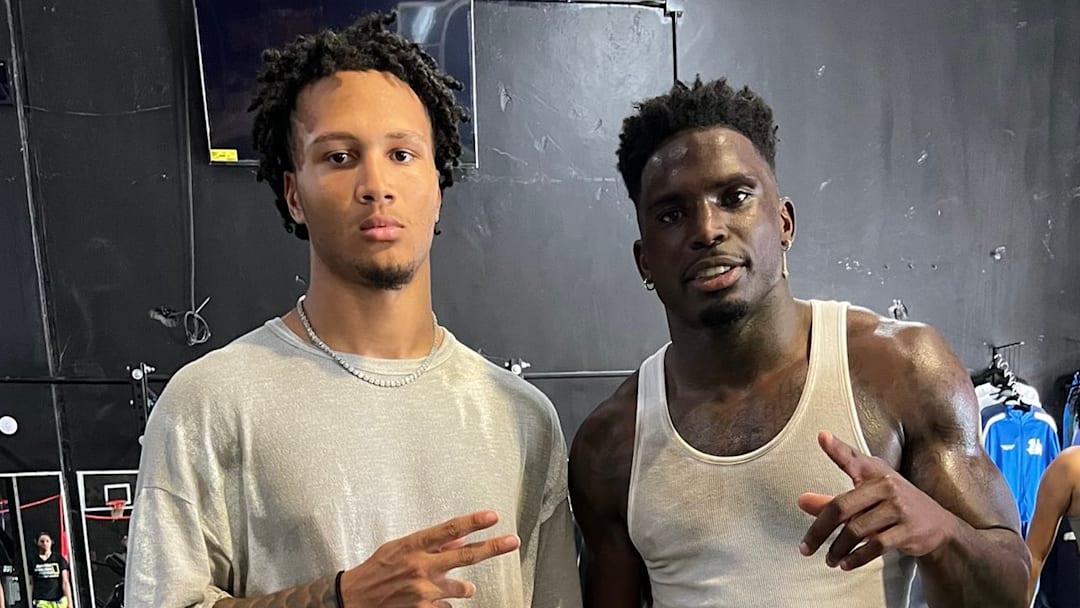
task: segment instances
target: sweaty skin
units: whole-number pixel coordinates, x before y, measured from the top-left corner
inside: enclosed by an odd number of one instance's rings
[[[718,456],[741,455],[763,446],[787,424],[802,393],[808,372],[811,310],[808,303],[794,300],[780,271],[782,248],[794,238],[794,206],[779,196],[772,171],[745,136],[724,127],[685,131],[658,148],[646,166],[636,204],[641,238],[634,248],[641,275],[652,280],[666,309],[672,341],[665,364],[669,409],[675,428],[695,449]],[[1022,602],[1029,565],[1015,508],[1004,480],[980,447],[977,402],[966,371],[937,332],[924,325],[887,320],[865,309],[851,308],[848,318],[848,358],[857,413],[872,457],[865,457],[824,432],[819,439],[823,450],[852,478],[854,490],[838,497],[815,495],[809,486],[796,506],[817,518],[803,539],[792,538],[791,550],[813,555],[836,528],[844,529],[823,558],[830,566],[856,569],[890,548],[917,556],[929,605],[935,608],[1017,606]],[[629,537],[626,512],[634,443],[638,379],[635,374],[598,407],[583,424],[571,448],[570,484],[574,510],[590,551],[585,591],[587,607],[636,608],[649,594],[648,571]],[[709,256],[726,261],[740,274],[732,286],[717,291],[695,278],[695,263]]]

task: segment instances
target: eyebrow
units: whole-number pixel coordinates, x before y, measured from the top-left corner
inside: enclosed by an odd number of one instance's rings
[[[737,185],[744,184],[757,186],[761,183],[760,179],[746,172],[732,172],[707,181],[709,189],[725,189]],[[654,207],[669,204],[682,197],[682,193],[680,190],[667,187],[659,191],[659,196],[655,196],[651,200],[647,202],[644,208],[648,210]]]
[[[761,179],[746,172],[734,172],[720,177],[712,181],[713,187],[728,187],[739,184],[750,184],[757,185],[761,183]]]
[[[330,132],[319,135],[308,144],[312,146],[331,141],[343,141],[353,143],[359,143],[359,139],[347,132]],[[426,141],[423,136],[413,131],[397,131],[386,134],[385,139],[398,141],[407,140]]]
[[[330,132],[319,135],[307,145],[311,146],[317,145],[329,141],[341,141],[358,142],[359,140],[354,136],[346,132]]]
[[[414,131],[395,131],[386,135],[386,139],[400,140],[413,139],[422,141],[426,140],[422,135]]]

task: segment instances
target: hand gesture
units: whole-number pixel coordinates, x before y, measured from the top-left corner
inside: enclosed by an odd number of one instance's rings
[[[521,541],[511,534],[479,542],[467,543],[465,537],[475,532],[489,528],[498,522],[497,513],[486,511],[455,518],[439,525],[387,543],[378,548],[366,562],[342,574],[341,583],[344,608],[450,608],[447,598],[471,598],[477,590],[472,583],[448,578],[447,573],[454,569],[475,564],[517,550]]]
[[[816,518],[803,539],[800,550],[803,555],[812,556],[839,525],[844,527],[825,555],[830,568],[839,565],[845,571],[860,567],[894,548],[917,558],[933,552],[947,542],[956,527],[957,518],[891,468],[884,460],[864,455],[826,431],[818,435],[819,444],[832,461],[853,480],[854,489],[836,497],[809,493],[799,496],[799,507]]]

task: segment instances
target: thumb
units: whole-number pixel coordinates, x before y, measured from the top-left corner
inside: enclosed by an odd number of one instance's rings
[[[801,510],[815,517],[819,516],[825,508],[834,498],[833,496],[813,493],[804,493],[798,497],[798,505]]]

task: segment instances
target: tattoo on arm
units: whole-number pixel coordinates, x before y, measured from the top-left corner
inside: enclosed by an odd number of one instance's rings
[[[335,575],[320,579],[311,583],[291,588],[269,595],[254,598],[242,599],[229,598],[220,600],[215,604],[213,608],[337,608],[337,602],[335,590]]]

